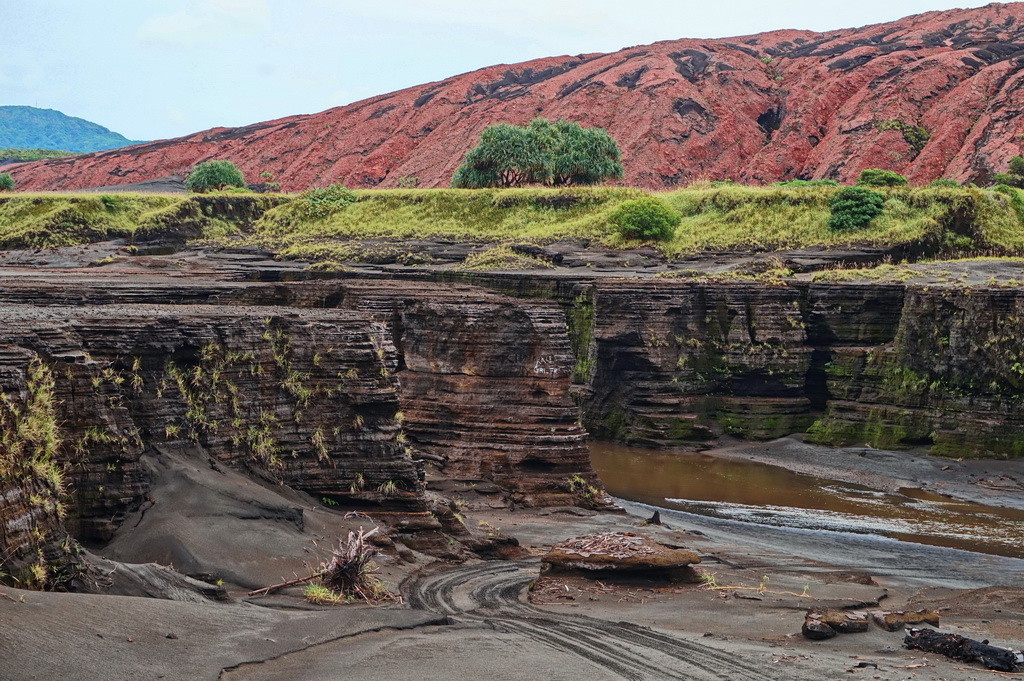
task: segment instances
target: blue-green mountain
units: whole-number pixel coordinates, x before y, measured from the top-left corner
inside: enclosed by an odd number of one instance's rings
[[[0,148],[35,149],[49,149],[80,153],[112,149],[137,143],[100,125],[53,110],[24,106],[0,106]]]

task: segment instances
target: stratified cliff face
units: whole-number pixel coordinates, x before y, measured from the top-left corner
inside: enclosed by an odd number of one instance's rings
[[[476,286],[410,281],[350,281],[280,286],[273,295],[290,305],[344,308],[368,315],[387,327],[397,351],[403,426],[417,452],[438,463],[446,475],[455,479],[493,481],[514,495],[515,501],[533,505],[572,503],[566,480],[576,475],[596,484],[586,441],[587,434],[578,421],[578,411],[570,394],[574,362],[563,308],[552,299],[522,299],[496,294]],[[237,299],[246,302],[258,297],[268,302],[267,290],[246,291]]]
[[[340,181],[351,187],[396,187],[402,178],[417,178],[420,186],[443,186],[485,126],[499,122],[523,123],[537,116],[607,128],[624,152],[625,183],[652,188],[672,187],[702,178],[755,182],[828,177],[848,182],[867,166],[897,170],[919,184],[938,177],[984,182],[1021,151],[1021,90],[1024,59],[1024,3],[1008,3],[976,9],[926,13],[887,24],[826,32],[784,31],[728,39],[667,41],[608,54],[553,57],[512,65],[498,65],[311,115],[297,116],[241,128],[215,129],[173,140],[10,168],[21,190],[66,189],[124,184],[186,172],[194,163],[211,158],[232,159],[253,182],[262,171],[271,171],[288,191]]]
[[[391,325],[403,364],[399,373],[406,429],[421,451],[443,460],[446,475],[469,480],[488,479],[515,493],[518,501],[539,505],[568,502],[565,482],[575,474],[596,483],[590,463],[585,430],[579,425],[577,410],[569,394],[574,359],[569,346],[564,311],[552,301],[519,300],[487,293],[478,288],[418,284],[385,286],[351,283],[344,285],[344,304],[377,315]]]
[[[573,362],[562,309],[554,301],[520,301],[470,286],[372,281],[277,284],[252,284],[197,278],[187,281],[95,281],[86,273],[81,280],[59,284],[10,280],[0,294],[0,430],[4,445],[19,445],[17,458],[6,448],[0,462],[0,545],[6,569],[24,572],[58,554],[66,530],[88,544],[108,541],[127,515],[144,504],[169,501],[152,498],[142,455],[184,452],[209,460],[213,475],[222,464],[335,502],[400,511],[426,510],[421,457],[434,461],[451,478],[495,481],[520,504],[572,504],[568,478],[577,475],[596,484],[582,427],[569,392]],[[62,471],[70,496],[55,487],[45,462]]]
[[[53,378],[52,404],[61,443],[54,453],[65,468],[72,497],[68,528],[86,542],[107,540],[126,513],[145,500],[149,484],[138,462],[146,448],[202,447],[212,459],[316,495],[382,502],[399,507],[422,507],[420,474],[399,436],[396,354],[386,330],[365,316],[341,311],[166,305],[73,307],[4,306],[0,346],[5,348],[3,371],[14,377],[29,372],[29,358],[42,364]],[[378,490],[387,481],[395,484],[388,496]]]
[[[1020,289],[960,289],[948,287],[936,289],[909,288],[904,294],[902,306],[893,300],[893,323],[884,330],[887,342],[855,344],[833,348],[830,364],[825,366],[831,398],[823,418],[810,430],[811,439],[832,445],[866,441],[880,448],[933,445],[932,452],[956,457],[993,455],[1008,457],[1024,457],[1024,363],[1020,340],[1024,331],[1024,296]]]
[[[1024,332],[1024,298],[1018,289],[823,283],[767,286],[759,282],[740,283],[634,282],[595,285],[575,300],[575,317],[588,322],[581,332],[590,345],[582,370],[584,423],[595,436],[659,445],[699,443],[723,433],[762,440],[807,431],[809,440],[835,446],[866,442],[882,449],[932,445],[934,453],[961,456],[1024,457],[1021,429],[1024,424],[1024,377],[1019,340]]]

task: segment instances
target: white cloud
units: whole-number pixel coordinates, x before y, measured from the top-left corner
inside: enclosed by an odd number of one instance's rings
[[[200,2],[193,1],[186,3],[185,8],[175,13],[152,17],[139,28],[135,38],[144,45],[174,48],[191,48],[230,38],[252,36],[269,30],[273,25],[271,8],[268,0],[204,0]]]

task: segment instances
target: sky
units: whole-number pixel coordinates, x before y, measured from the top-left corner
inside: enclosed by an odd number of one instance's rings
[[[164,139],[215,127],[244,125],[295,114],[310,113],[489,66],[557,55],[615,51],[625,47],[678,38],[718,38],[788,28],[822,31],[879,23],[926,11],[984,6],[988,0],[860,0],[853,2],[734,0],[521,0],[498,2],[479,0],[143,0],[0,0],[0,21],[5,39],[0,47],[0,105],[26,105],[57,110],[98,123],[133,140]]]

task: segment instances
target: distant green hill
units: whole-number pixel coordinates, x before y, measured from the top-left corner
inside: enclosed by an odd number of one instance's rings
[[[40,149],[4,148],[0,150],[0,164],[31,161],[63,157],[74,154],[67,152],[58,150]]]
[[[78,118],[68,116],[58,111],[25,106],[0,106],[0,148],[37,149],[63,150],[68,152],[81,153],[117,148],[137,143],[94,123]]]

